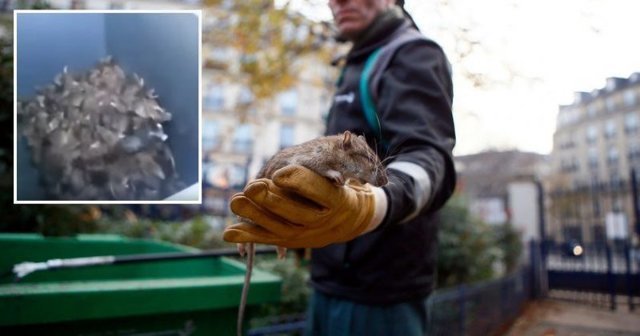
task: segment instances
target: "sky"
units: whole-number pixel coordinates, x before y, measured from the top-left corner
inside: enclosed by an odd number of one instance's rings
[[[640,12],[640,1],[632,0],[405,0],[405,7],[411,14],[422,32],[439,43],[450,57],[454,73],[454,119],[456,124],[457,142],[454,154],[465,155],[493,149],[500,150],[515,149],[549,155],[552,149],[558,106],[572,103],[575,91],[590,92],[604,87],[608,77],[628,77],[635,72],[640,72],[640,46],[637,35],[637,17]],[[318,19],[331,19],[325,0],[308,1],[299,0],[292,3],[302,11]],[[462,62],[455,62],[461,36],[453,34],[461,27],[467,27],[465,36],[479,42],[472,54]],[[485,73],[490,80],[481,87],[474,86],[463,74],[465,69]]]

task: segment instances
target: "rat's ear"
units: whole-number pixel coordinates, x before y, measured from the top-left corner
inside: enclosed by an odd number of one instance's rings
[[[343,137],[342,148],[345,150],[350,149],[352,146],[352,133],[349,131],[345,131],[343,135]]]

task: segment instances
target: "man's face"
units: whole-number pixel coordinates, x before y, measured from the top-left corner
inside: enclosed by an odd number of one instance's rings
[[[333,14],[335,22],[341,35],[346,38],[351,39],[360,34],[373,20],[377,15],[392,4],[394,0],[329,0],[329,6]]]

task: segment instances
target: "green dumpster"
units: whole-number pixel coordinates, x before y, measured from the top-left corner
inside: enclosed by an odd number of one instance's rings
[[[244,264],[228,258],[200,258],[64,269],[35,272],[16,282],[5,274],[0,280],[0,335],[84,335],[88,336],[125,335],[235,335],[237,310],[245,272]],[[47,238],[31,234],[0,234],[0,272],[10,271],[13,265],[27,261],[37,262],[53,259],[108,255],[125,255],[172,252],[197,252],[198,250],[183,246],[150,240],[131,239],[112,235],[83,235],[67,238]],[[249,311],[258,304],[279,301],[281,278],[263,271],[254,270],[248,304]]]

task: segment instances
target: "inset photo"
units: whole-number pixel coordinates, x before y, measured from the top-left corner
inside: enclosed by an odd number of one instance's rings
[[[14,54],[15,136],[14,203],[201,203],[200,124],[201,117],[200,94],[201,67],[200,52],[201,11],[15,11]]]

